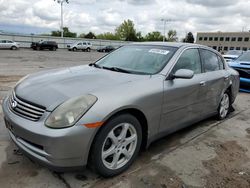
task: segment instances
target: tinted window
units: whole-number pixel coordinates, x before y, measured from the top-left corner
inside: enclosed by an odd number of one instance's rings
[[[86,42],[81,43],[84,45],[86,45]]]
[[[82,43],[78,43],[77,45],[82,45]]]
[[[175,73],[177,70],[182,69],[188,69],[194,71],[195,74],[201,73],[201,66],[200,57],[198,49],[189,49],[185,51],[182,54],[174,67],[172,72]]]
[[[203,64],[204,70],[206,72],[208,72],[220,70],[220,67],[218,58],[216,54],[210,51],[202,49],[201,52],[201,56]]]

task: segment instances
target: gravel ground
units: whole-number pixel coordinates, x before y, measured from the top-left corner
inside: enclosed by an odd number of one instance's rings
[[[64,187],[68,188],[72,187],[95,187],[99,188],[108,187],[157,187],[161,188],[172,187],[188,188],[205,187],[250,188],[250,95],[240,92],[234,105],[235,110],[225,121],[217,121],[213,118],[208,119],[194,125],[157,141],[150,146],[148,150],[142,151],[134,164],[124,173],[116,177],[108,179],[103,179],[93,172],[86,169],[76,172],[60,173],[62,174],[55,173],[31,161],[16,150],[16,148],[10,140],[4,125],[1,109],[0,110],[0,187]],[[17,51],[4,50],[0,51],[0,102],[2,97],[6,95],[19,79],[24,75],[46,69],[86,64],[94,61],[105,54],[93,52],[89,53],[83,52],[69,52],[65,50],[59,50],[55,52],[45,51],[34,51],[21,49]]]

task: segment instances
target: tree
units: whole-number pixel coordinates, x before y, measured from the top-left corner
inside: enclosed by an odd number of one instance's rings
[[[75,38],[77,35],[77,33],[70,32],[68,27],[63,27],[63,36],[66,37],[71,37]],[[52,31],[51,34],[51,36],[59,36],[57,37],[61,36],[61,31]]]
[[[92,32],[90,32],[84,36],[84,38],[95,39],[96,39],[96,37],[94,33]]]
[[[158,31],[152,31],[154,32],[150,32],[145,36],[145,40],[148,41],[163,41],[163,35],[160,35],[162,34]]]
[[[129,20],[124,20],[124,21],[121,25],[116,28],[116,33],[119,37],[121,39],[127,41],[135,41],[137,40],[136,33],[136,28],[135,30],[134,25],[133,21],[132,21],[128,19]]]
[[[188,43],[194,43],[194,38],[192,32],[188,32],[188,33],[184,39],[183,42]]]
[[[99,39],[110,40],[120,40],[119,36],[110,32],[108,32],[101,34],[97,35],[98,40]]]
[[[143,37],[141,32],[137,32],[136,35],[137,41],[141,41],[139,42],[145,41],[144,37]]]
[[[177,35],[177,34],[176,30],[169,30],[167,34],[167,36],[166,41],[171,42],[176,42],[178,40]]]

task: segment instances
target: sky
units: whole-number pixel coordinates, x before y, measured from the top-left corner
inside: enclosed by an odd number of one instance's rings
[[[195,35],[198,32],[236,31],[246,31],[250,30],[250,0],[69,0],[69,4],[64,4],[64,26],[69,27],[71,31],[79,33],[87,33],[91,31],[97,34],[107,32],[114,32],[115,28],[121,24],[125,20],[129,19],[133,21],[137,31],[141,31],[143,35],[153,31],[159,31],[163,33],[163,23],[160,19],[169,19],[173,21],[166,23],[166,30],[172,29],[176,30],[179,38],[183,38],[187,32],[191,32]],[[0,0],[0,30],[11,32],[28,34],[33,33],[50,33],[51,30],[59,30],[60,26],[60,5],[53,0]]]

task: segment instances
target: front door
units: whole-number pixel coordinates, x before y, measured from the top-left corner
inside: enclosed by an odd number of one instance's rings
[[[173,132],[185,126],[190,122],[195,120],[199,118],[201,109],[199,109],[201,105],[200,104],[203,99],[201,91],[203,76],[201,65],[200,57],[198,49],[192,48],[184,51],[181,55],[170,73],[174,74],[178,69],[188,69],[194,71],[194,77],[190,79],[172,79],[164,81],[164,98],[163,105],[161,122],[159,131],[165,133],[169,132]]]

